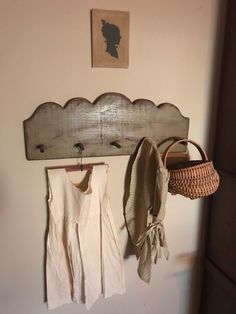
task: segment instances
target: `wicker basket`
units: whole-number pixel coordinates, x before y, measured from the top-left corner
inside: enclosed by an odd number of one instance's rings
[[[188,142],[194,145],[199,151],[203,160],[192,160],[172,166],[168,169],[170,174],[168,189],[170,193],[175,194],[179,194],[189,198],[194,199],[207,196],[214,193],[218,189],[219,183],[219,176],[217,172],[214,168],[212,161],[209,161],[205,152],[198,144],[191,140],[186,139],[182,139],[176,141],[169,146],[166,150],[163,155],[163,161],[165,168],[168,154],[171,148],[179,143]]]

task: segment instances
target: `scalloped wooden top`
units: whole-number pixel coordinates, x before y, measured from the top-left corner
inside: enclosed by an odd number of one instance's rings
[[[177,107],[168,103],[161,104],[157,106],[151,101],[146,99],[138,99],[132,102],[124,95],[116,93],[107,93],[100,96],[92,103],[83,98],[74,98],[68,101],[63,107],[56,103],[52,102],[48,102],[40,105],[28,119],[24,121],[24,127],[26,154],[27,159],[32,160],[66,158],[74,158],[79,156],[78,146],[75,144],[82,143],[84,148],[82,156],[100,156],[123,155],[133,154],[138,144],[143,137],[150,137],[154,139],[162,152],[170,142],[168,139],[177,137],[188,138],[189,119],[183,116]],[[185,150],[185,147],[178,146],[177,151]]]

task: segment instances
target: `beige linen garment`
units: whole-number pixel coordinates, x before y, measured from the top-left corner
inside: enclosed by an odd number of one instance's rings
[[[144,138],[136,154],[132,167],[131,174],[129,195],[125,207],[125,215],[126,225],[132,242],[135,247],[138,260],[139,260],[138,271],[140,278],[146,282],[150,282],[152,263],[157,263],[157,259],[161,257],[161,253],[162,249],[166,259],[168,259],[169,253],[167,247],[163,222],[165,214],[165,207],[168,189],[169,174],[163,163],[155,142],[150,138]]]
[[[85,188],[73,183],[71,179],[72,174],[63,169],[48,169],[49,207],[49,227],[47,239],[47,257],[46,261],[47,293],[47,298],[48,308],[52,309],[66,303],[85,303],[88,310],[101,294],[106,298],[111,296],[117,293],[121,294],[125,292],[123,259],[121,252],[116,229],[114,224],[107,193],[107,173],[108,167],[104,165],[93,166],[92,171],[87,173],[88,180],[85,184]],[[74,176],[73,181],[83,173],[79,171],[73,173]],[[82,179],[77,178],[77,182]]]

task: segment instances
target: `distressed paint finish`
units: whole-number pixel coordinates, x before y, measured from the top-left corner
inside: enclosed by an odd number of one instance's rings
[[[82,143],[84,147],[83,156],[99,156],[128,155],[133,154],[138,144],[143,137],[150,137],[154,139],[162,152],[170,142],[165,140],[175,137],[188,138],[189,119],[182,116],[178,108],[172,104],[166,103],[156,106],[152,101],[145,99],[138,99],[132,102],[124,95],[116,93],[106,93],[97,98],[94,103],[90,103],[87,99],[81,98],[74,98],[67,102],[64,107],[54,102],[48,102],[41,105],[36,109],[30,118],[24,121],[24,127],[26,154],[27,159],[32,160],[66,158],[75,158],[79,156],[79,151],[74,145],[77,143]],[[187,149],[181,145],[174,150],[182,152]],[[110,143],[116,142],[120,148]]]

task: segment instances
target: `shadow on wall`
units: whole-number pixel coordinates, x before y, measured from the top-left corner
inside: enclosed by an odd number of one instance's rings
[[[226,11],[227,1],[219,1],[217,23],[215,32],[214,45],[212,60],[211,86],[211,90],[209,94],[209,115],[208,119],[209,121],[207,135],[207,148],[209,159],[213,155],[215,134],[216,122],[218,99],[221,64],[223,45],[225,25],[225,17]],[[198,233],[199,237],[198,241],[198,245],[199,249],[197,258],[193,266],[193,273],[192,273],[189,309],[187,313],[192,314],[199,314],[199,308],[202,284],[203,269],[204,265],[205,243],[207,229],[208,217],[208,210],[210,206],[211,201],[211,197],[209,197],[204,199],[202,203],[201,216]]]
[[[44,235],[44,249],[43,266],[43,272],[44,276],[43,276],[44,294],[44,302],[47,302],[47,291],[46,274],[46,263],[47,253],[46,255],[47,249],[47,238],[49,227],[49,210],[48,201],[49,195],[47,191],[45,198],[46,208],[47,213],[46,216],[46,229]],[[48,186],[48,179],[46,171],[46,168],[45,170],[45,174],[46,186]]]

